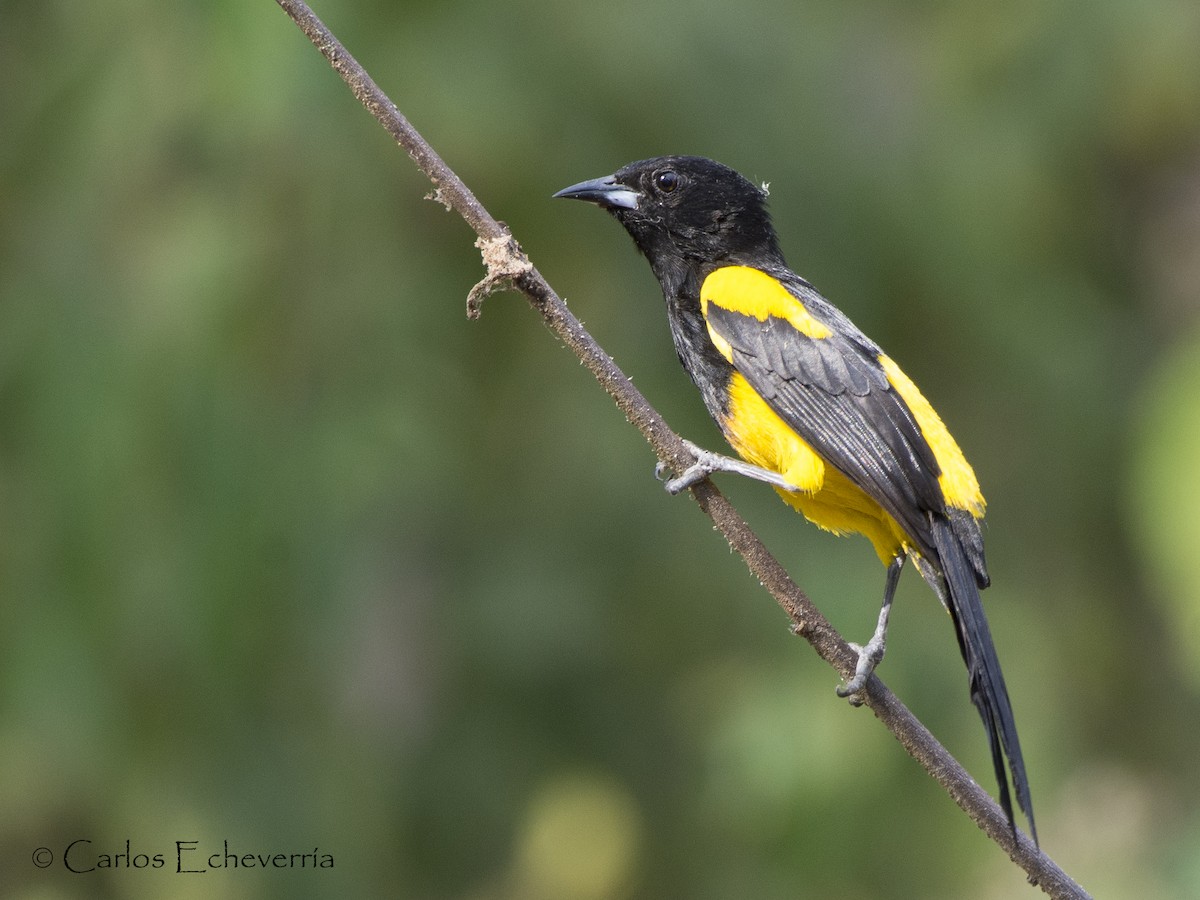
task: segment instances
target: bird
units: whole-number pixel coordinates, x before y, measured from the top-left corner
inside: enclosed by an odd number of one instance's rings
[[[979,592],[989,584],[981,525],[986,505],[975,473],[941,418],[902,369],[843,313],[786,264],[767,205],[767,191],[721,163],[700,156],[661,156],[629,163],[612,174],[571,185],[552,196],[589,202],[609,212],[627,231],[661,286],[675,351],[738,460],[684,441],[695,461],[665,484],[676,495],[718,472],[734,473],[771,484],[783,499],[816,525],[837,535],[864,534],[886,568],[884,595],[875,631],[865,646],[851,645],[858,655],[854,674],[836,692],[857,700],[884,654],[889,615],[901,571],[909,558],[950,614],[969,677],[970,696],[985,726],[1003,810],[1015,838],[1017,832],[1008,777],[1036,847],[1037,834],[1025,765],[1012,707]]]

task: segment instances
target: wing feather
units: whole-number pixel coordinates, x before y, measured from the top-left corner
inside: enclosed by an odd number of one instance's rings
[[[804,282],[794,284],[778,279],[807,314],[828,327],[830,334],[818,338],[805,334],[786,319],[769,313],[762,319],[746,312],[739,300],[706,293],[705,313],[709,330],[729,344],[733,365],[785,423],[795,430],[815,451],[842,472],[893,516],[924,553],[933,550],[927,511],[945,511],[936,458],[907,404],[895,389],[879,361],[881,350]]]

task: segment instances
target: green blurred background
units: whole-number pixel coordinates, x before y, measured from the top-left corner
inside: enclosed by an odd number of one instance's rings
[[[372,897],[551,900],[642,898],[1003,898],[1033,895],[1019,870],[976,830],[868,714],[834,698],[835,675],[806,648],[691,502],[660,490],[647,446],[517,295],[492,296],[479,322],[466,321],[463,298],[482,272],[466,226],[423,196],[430,188],[271,0],[74,3],[4,0],[0,13],[0,896],[21,898]],[[1200,897],[1200,7],[1192,0],[982,4],[939,2],[391,2],[328,2],[315,9],[499,219],[678,431],[706,445],[721,443],[671,350],[657,285],[621,230],[597,210],[549,200],[555,189],[659,152],[705,153],[767,182],[788,259],[890,351],[946,417],[985,485],[993,588],[985,595],[1023,736],[1044,848],[1098,897]],[[911,571],[902,585],[883,677],[993,794],[996,789],[949,621]],[[840,630],[862,639],[872,628],[884,573],[864,540],[839,541],[808,526],[764,487],[725,479],[721,484]],[[175,841],[219,853],[331,853],[334,869],[176,872]],[[79,839],[77,864],[120,853],[164,855],[164,867],[66,872],[62,849]]]

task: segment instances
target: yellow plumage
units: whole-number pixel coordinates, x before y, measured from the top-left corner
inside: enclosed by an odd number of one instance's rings
[[[900,553],[911,550],[910,539],[892,516],[840,471],[829,464],[777,414],[739,372],[730,379],[728,416],[722,424],[732,448],[746,461],[779,474],[798,489],[794,493],[778,489],[781,496],[811,522],[835,534],[864,534],[871,542],[885,566]],[[785,320],[808,337],[821,340],[833,334],[827,326],[812,316],[799,300],[774,278],[759,270],[740,265],[718,268],[705,279],[701,289],[701,307],[706,319],[710,303],[764,321],[770,316]],[[940,468],[939,483],[948,504],[981,518],[985,504],[976,476],[949,431],[917,387],[889,357],[880,354],[878,361],[893,388],[905,400]],[[732,347],[709,325],[709,335],[719,352],[732,363]]]

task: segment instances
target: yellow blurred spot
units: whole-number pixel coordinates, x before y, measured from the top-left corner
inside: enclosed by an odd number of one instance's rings
[[[517,848],[514,896],[529,900],[600,900],[624,895],[635,863],[642,822],[634,800],[616,780],[597,774],[574,774],[551,778],[532,798]]]

